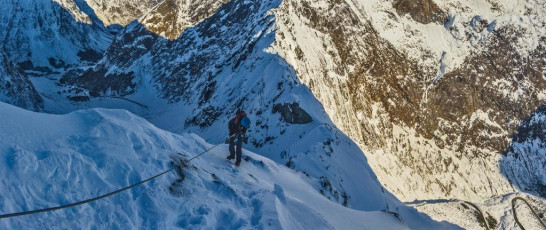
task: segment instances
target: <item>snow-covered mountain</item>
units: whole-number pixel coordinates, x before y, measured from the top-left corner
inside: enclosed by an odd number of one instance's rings
[[[226,125],[236,109],[244,108],[254,120],[248,149],[332,186],[321,190],[330,199],[359,210],[385,210],[390,202],[384,202],[382,188],[375,178],[375,173],[383,185],[404,201],[449,199],[469,200],[487,207],[499,206],[492,218],[505,222],[503,226],[514,226],[509,217],[496,215],[509,210],[508,198],[518,190],[544,196],[544,167],[541,107],[545,100],[546,64],[546,5],[539,1],[478,0],[474,1],[398,0],[381,1],[375,0],[312,1],[276,0],[189,1],[170,0],[135,3],[74,0],[33,2],[12,0],[1,6],[0,25],[0,35],[7,58],[25,73],[48,78],[30,78],[43,98],[46,112],[61,113],[89,107],[125,108],[144,117],[158,127],[177,133],[194,132],[214,143],[222,141],[227,134]],[[416,203],[420,210],[445,219],[434,205]],[[111,13],[124,4],[137,4],[131,10],[119,14]],[[122,28],[103,25],[122,24],[136,17],[140,18]],[[45,9],[34,18],[20,16],[34,14],[41,6]],[[41,20],[53,26],[38,26]],[[45,47],[54,47],[52,57]]]
[[[514,190],[499,167],[504,151],[510,146],[510,137],[522,121],[544,102],[545,82],[544,57],[546,34],[544,27],[546,7],[543,3],[531,1],[422,1],[418,4],[407,1],[362,1],[284,1],[276,12],[278,30],[274,49],[293,67],[302,81],[323,104],[334,123],[357,142],[367,155],[370,163],[384,185],[404,200],[451,197],[474,200],[510,193]]]
[[[504,154],[505,156],[501,162],[501,167],[506,175],[519,190],[524,191],[536,192],[543,197],[546,197],[546,164],[544,164],[546,157],[546,107],[542,106],[528,118],[522,121],[520,126],[514,133],[511,145]]]
[[[116,0],[111,1],[93,0],[46,0],[42,1],[20,0],[4,0],[0,7],[0,40],[2,44],[2,50],[9,55],[9,58],[28,74],[40,76],[46,74],[62,73],[65,68],[69,68],[75,65],[90,64],[100,59],[115,35],[120,30],[121,25],[125,25],[143,15],[160,2],[156,0],[140,1]]]
[[[149,107],[138,112],[162,128],[180,133],[194,131],[214,142],[223,141],[227,134],[226,125],[236,109],[244,108],[254,120],[249,147],[263,155],[319,181],[321,187],[316,189],[325,197],[340,204],[359,210],[377,211],[382,210],[397,211],[396,199],[384,190],[369,167],[361,150],[332,124],[320,104],[306,87],[300,83],[291,67],[268,49],[274,40],[275,28],[274,17],[268,12],[279,5],[281,1],[233,1],[223,5],[203,21],[195,20],[192,28],[188,26],[176,41],[161,37],[162,33],[152,32],[146,28],[162,28],[152,23],[164,23],[152,20],[158,11],[164,10],[162,3],[140,21],[136,21],[127,26],[113,42],[97,65],[89,67],[85,65],[59,74],[47,75],[53,79],[62,75],[59,83],[64,86],[46,86],[49,80],[42,78],[32,79],[41,92],[48,95],[46,99],[47,111],[62,112],[55,103],[64,103],[66,97],[85,101],[74,106],[101,106],[106,99],[97,96],[126,96]],[[175,14],[185,15],[188,11],[171,8]],[[244,39],[249,43],[239,43]],[[211,7],[218,6],[214,1]],[[77,92],[74,87],[82,91]]]
[[[56,1],[51,0],[43,1],[21,0],[4,0],[0,6],[0,39],[2,49],[8,56],[9,60],[16,64],[25,74],[41,76],[47,74],[60,73],[66,68],[78,64],[82,64],[86,62],[93,62],[101,58],[102,54],[110,44],[113,36],[104,26],[101,21],[79,8],[75,1],[70,0]]]
[[[171,173],[128,191],[88,204],[52,212],[2,219],[2,226],[11,229],[24,229],[42,227],[50,229],[84,228],[159,229],[247,228],[258,229],[387,229],[428,228],[457,229],[446,223],[438,223],[404,205],[391,196],[384,197],[394,203],[406,220],[405,224],[392,215],[379,211],[359,211],[345,207],[329,200],[318,192],[323,182],[278,164],[266,158],[245,150],[245,162],[238,168],[225,160],[226,145],[222,145],[188,163],[175,173]],[[175,153],[181,153],[185,159],[204,151],[212,146],[194,134],[177,135],[157,128],[143,119],[124,110],[98,109],[79,111],[64,115],[51,115],[31,112],[0,102],[0,178],[0,214],[62,205],[98,196],[137,182],[170,168],[180,156]]]
[[[146,29],[155,26],[132,23],[117,38],[97,66],[88,69],[81,75],[65,75],[61,81],[91,90],[88,95],[92,97],[97,91],[102,95],[125,95],[151,107],[141,114],[161,128],[176,132],[195,132],[214,141],[223,141],[227,135],[226,124],[238,108],[244,109],[254,121],[250,136],[250,149],[291,168],[296,169],[327,182],[333,187],[327,190],[325,195],[338,202],[359,210],[387,209],[387,204],[382,199],[382,192],[378,184],[361,183],[366,180],[375,181],[375,176],[368,167],[362,151],[346,136],[333,125],[321,105],[313,96],[306,86],[301,84],[292,68],[270,48],[275,38],[276,23],[271,11],[280,5],[280,1],[232,1],[223,5],[211,16],[192,27],[188,27],[178,39],[172,41]],[[173,8],[173,12],[186,13]],[[153,10],[150,15],[157,14]]]
[[[14,64],[10,62],[6,54],[0,50],[0,101],[9,103],[25,109],[39,111],[43,109],[44,105],[43,100],[30,81],[27,77],[20,74]]]

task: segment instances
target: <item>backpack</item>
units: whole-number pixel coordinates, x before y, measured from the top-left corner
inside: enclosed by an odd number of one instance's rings
[[[245,128],[249,128],[250,124],[250,120],[249,118],[245,116],[245,117],[242,118],[240,122],[241,122],[241,126],[243,126]]]

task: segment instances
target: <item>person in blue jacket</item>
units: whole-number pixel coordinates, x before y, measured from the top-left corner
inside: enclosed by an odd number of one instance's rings
[[[250,125],[250,121],[245,112],[241,110],[238,110],[235,117],[230,120],[228,124],[229,134],[229,139],[228,137],[229,145],[229,150],[230,154],[226,159],[231,160],[236,157],[235,165],[238,166],[240,165],[242,152],[242,143],[247,142],[248,138],[246,135],[246,132]]]

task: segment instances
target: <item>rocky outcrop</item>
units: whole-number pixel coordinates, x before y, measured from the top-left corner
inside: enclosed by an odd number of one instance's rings
[[[41,1],[19,0],[7,0],[2,2],[0,9],[0,42],[3,50],[11,61],[16,64],[27,74],[38,76],[61,72],[75,65],[84,64],[91,64],[85,56],[79,57],[87,52],[103,53],[110,44],[112,37],[111,31],[104,27],[102,22],[86,13],[82,8],[85,2],[71,0],[57,1],[51,0]]]
[[[538,194],[543,197],[546,197],[546,106],[543,105],[528,118],[522,121],[520,125],[516,130],[513,135],[510,146],[504,153],[504,156],[501,162],[501,168],[505,176],[510,179],[511,183],[520,190],[533,192]]]
[[[300,104],[296,102],[293,103],[289,104],[286,103],[282,104],[275,104],[273,107],[273,113],[280,113],[283,120],[284,121],[289,124],[306,124],[312,122],[312,119],[310,115],[298,105]]]
[[[145,25],[146,29],[154,33],[162,36],[171,40],[177,39],[184,31],[188,27],[195,25],[214,14],[220,6],[227,2],[227,0],[217,1],[213,0],[201,1],[167,0],[165,0],[159,4],[156,8],[140,20],[141,24]]]
[[[110,0],[106,1],[100,0],[85,0],[85,2],[94,12],[98,18],[106,26],[116,25],[125,26],[131,22],[144,15],[151,10],[163,0],[146,0],[142,1],[124,0]]]
[[[399,15],[409,14],[413,20],[425,24],[431,23],[435,23],[444,24],[447,20],[447,14],[441,9],[436,4],[433,0],[395,0],[392,5]]]
[[[20,74],[14,64],[10,62],[5,53],[0,52],[0,100],[7,103],[30,110],[37,111],[41,111],[44,107],[44,103],[41,97],[27,77]]]

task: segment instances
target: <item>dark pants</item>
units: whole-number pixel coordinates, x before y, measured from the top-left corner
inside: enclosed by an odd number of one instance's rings
[[[241,135],[235,135],[235,136],[230,138],[229,141],[229,146],[230,158],[231,158],[235,157],[235,153],[236,153],[236,162],[240,162],[241,160],[242,150],[242,146]],[[237,142],[236,140],[237,138]]]

